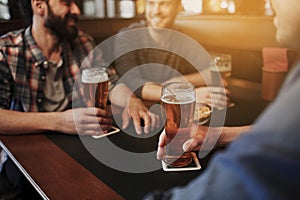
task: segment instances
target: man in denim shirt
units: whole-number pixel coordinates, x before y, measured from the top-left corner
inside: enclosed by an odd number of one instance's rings
[[[300,136],[299,132],[300,128],[299,120],[300,116],[300,108],[299,104],[300,92],[300,60],[298,55],[293,68],[282,87],[281,91],[277,98],[263,114],[258,119],[250,132],[242,136],[231,144],[225,152],[217,154],[210,163],[207,169],[196,179],[186,186],[172,189],[164,193],[160,192],[150,194],[144,199],[169,199],[176,200],[187,199],[191,200],[210,199],[227,199],[231,200],[238,199],[268,199],[272,200],[279,199],[300,199],[299,185],[300,175]],[[274,23],[277,29],[276,37],[279,44],[283,47],[291,48],[299,53],[300,49],[300,20],[299,16],[300,8],[300,0],[273,0],[273,5],[277,16],[274,19]],[[202,144],[200,138],[196,136],[187,142],[182,148],[188,151]],[[158,158],[161,159],[164,146],[165,137],[161,136],[159,144]]]

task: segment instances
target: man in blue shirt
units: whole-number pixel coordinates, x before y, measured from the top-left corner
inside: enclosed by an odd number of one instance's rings
[[[185,187],[172,189],[166,192],[153,193],[144,199],[170,199],[174,200],[185,199],[231,199],[300,199],[300,192],[299,188],[300,178],[300,136],[299,132],[300,126],[299,122],[300,114],[299,97],[300,99],[300,59],[297,59],[294,67],[287,78],[277,98],[269,107],[258,119],[250,132],[242,136],[231,144],[226,151],[215,156],[204,173]],[[274,19],[274,23],[277,29],[276,38],[279,44],[283,47],[291,48],[298,52],[300,51],[300,19],[298,15],[300,11],[300,0],[273,0],[273,4],[276,15]],[[194,138],[188,141],[191,146],[187,145],[183,147],[186,150],[194,149],[197,146],[201,145],[201,141]],[[164,146],[164,137],[162,136],[159,143],[158,159],[162,159],[162,150]]]

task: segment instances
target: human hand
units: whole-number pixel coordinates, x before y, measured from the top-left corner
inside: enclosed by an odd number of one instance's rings
[[[193,135],[192,134],[191,138],[186,141],[183,145],[183,147],[182,147],[185,152],[195,151],[199,151],[202,145],[207,134],[208,130],[209,127],[205,126],[198,126],[197,132]]]
[[[157,153],[157,158],[158,160],[162,160],[165,154],[165,147],[167,144],[167,138],[165,130],[163,130],[159,138]]]
[[[122,128],[125,129],[129,126],[131,118],[132,120],[137,134],[142,134],[142,131],[147,134],[148,133],[156,128],[159,128],[159,116],[149,111],[142,101],[138,98],[134,96],[132,96],[129,101],[127,105],[124,109],[122,113]],[[144,131],[141,122],[142,119],[144,123]]]
[[[210,150],[215,147],[218,146],[223,146],[229,144],[241,135],[242,135],[249,132],[249,131],[252,127],[252,125],[246,125],[244,126],[237,126],[231,127],[227,126],[221,127],[216,127],[198,126],[197,131],[194,135],[183,144],[183,150],[187,152],[192,151],[206,150]],[[204,142],[205,139],[205,144]]]
[[[93,107],[89,107],[87,108],[79,108],[65,111],[61,113],[59,113],[60,119],[60,123],[58,127],[58,131],[68,134],[91,135],[99,135],[107,133],[107,131],[111,128],[112,124],[112,119],[108,116],[106,111],[102,109]]]
[[[213,127],[201,126],[197,126],[197,131],[192,135],[190,137],[183,145],[182,148],[185,152],[198,151],[199,151],[203,144],[204,140],[207,142],[206,147],[213,147],[216,145],[214,144],[219,144],[221,132],[223,128],[224,127]],[[162,160],[164,156],[165,152],[165,148],[167,144],[167,140],[165,131],[163,131],[160,136],[159,138],[157,154],[157,158],[158,160]],[[204,150],[212,150],[210,149],[201,149]],[[207,139],[206,136],[210,136]],[[209,135],[207,134],[208,132],[209,130]]]
[[[230,95],[230,91],[229,90],[222,87],[214,87],[210,86],[208,87],[199,87],[195,89],[197,102],[205,103],[215,108],[221,109],[227,107],[229,100],[228,96]]]
[[[189,151],[199,150],[202,143],[205,137],[206,131],[204,131],[208,129],[203,126],[203,130],[199,129],[202,131],[197,131],[197,133],[185,142],[182,147],[185,152],[191,152]],[[167,144],[167,138],[165,130],[164,129],[159,138],[157,153],[157,158],[158,160],[162,160],[165,154],[165,148]],[[200,126],[198,126],[198,130]]]

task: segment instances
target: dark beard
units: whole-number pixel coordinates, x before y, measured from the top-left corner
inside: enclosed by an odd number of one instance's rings
[[[72,20],[76,22],[78,21],[78,19],[77,15],[69,13],[66,14],[64,18],[55,15],[49,5],[48,6],[48,11],[49,15],[47,18],[45,22],[45,27],[49,29],[54,35],[56,35],[59,41],[67,40],[71,42],[78,36],[78,30],[76,26],[74,26],[68,27],[67,24],[69,20]]]

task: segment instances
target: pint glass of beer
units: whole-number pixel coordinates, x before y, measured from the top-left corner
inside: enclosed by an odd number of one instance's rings
[[[195,107],[195,94],[194,87],[191,83],[183,82],[171,82],[164,85],[162,89],[161,100],[162,108],[163,106],[162,114],[165,119],[165,125],[164,125],[167,138],[166,153],[163,160],[167,165],[177,167],[182,167],[187,165],[191,163],[192,159],[191,152],[184,152],[182,146],[184,142],[190,138],[190,133],[192,126],[193,122],[193,118]]]
[[[228,79],[230,78],[232,69],[232,62],[231,55],[227,54],[212,54],[212,56],[213,62],[212,62],[210,67],[212,82],[213,86],[224,86],[226,89],[228,86]],[[230,100],[230,102],[228,102],[227,107],[234,107],[235,103]]]
[[[82,76],[81,80],[84,87],[84,94],[87,102],[87,106],[90,107],[97,107],[102,109],[106,109],[108,98],[109,77],[105,70],[106,69],[94,67],[96,68],[92,68],[84,69],[82,72]]]
[[[213,57],[213,62],[211,63],[211,67],[210,67],[212,79],[212,84],[215,86],[220,86],[224,84],[225,87],[229,85],[228,84],[227,80],[231,75],[232,66],[231,63],[231,56],[227,54],[222,54],[214,56]]]

